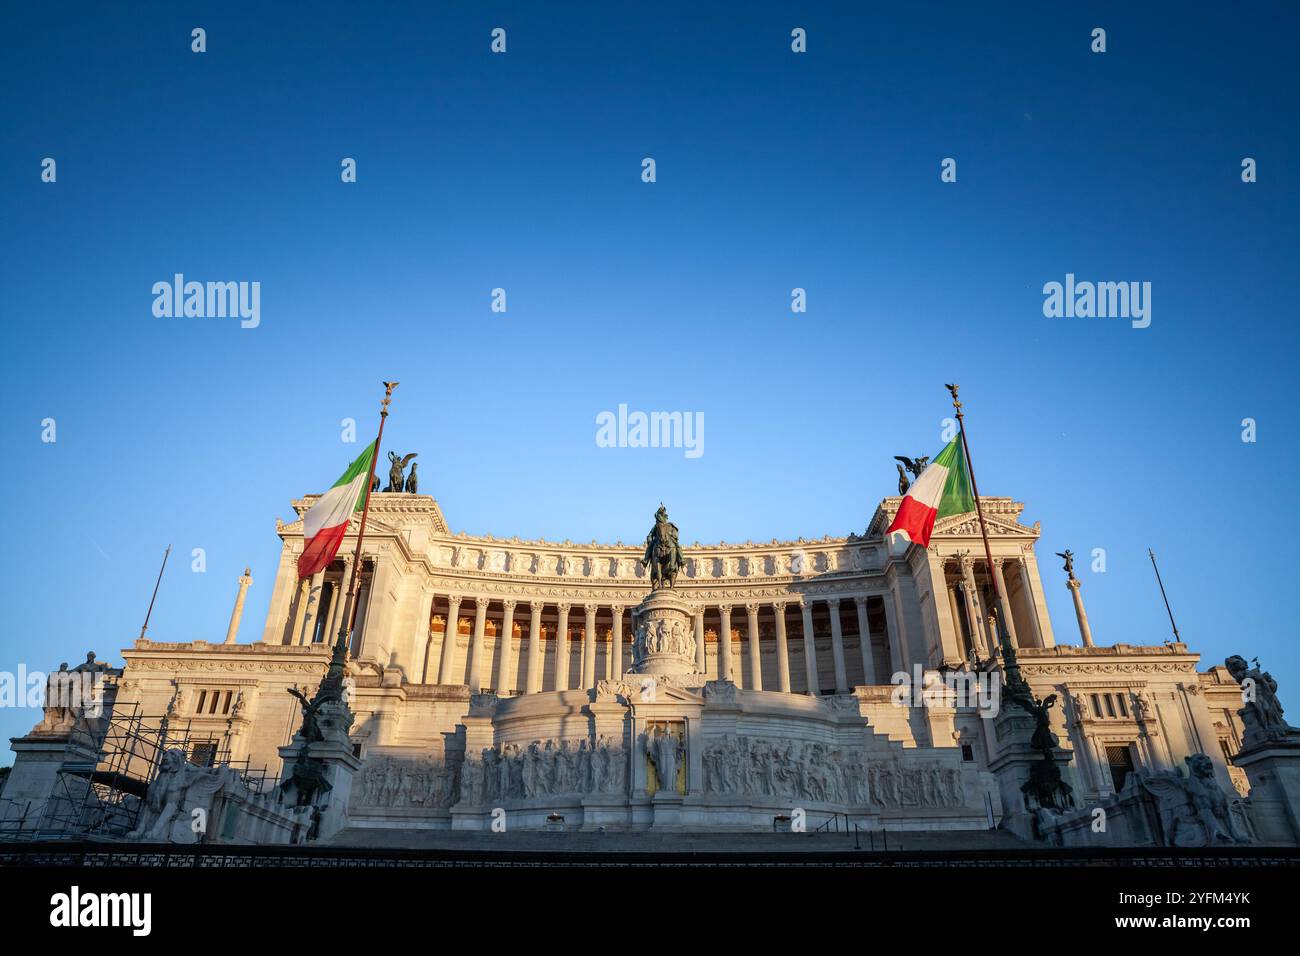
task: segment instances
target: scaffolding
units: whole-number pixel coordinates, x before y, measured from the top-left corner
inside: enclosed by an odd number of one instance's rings
[[[93,760],[68,759],[59,767],[50,797],[33,812],[26,807],[0,805],[0,840],[122,840],[136,828],[149,786],[156,778],[166,751],[181,749],[187,761],[203,767],[230,766],[250,790],[261,794],[266,786],[266,768],[252,769],[246,760],[231,760],[230,734],[193,734],[189,721],[179,722],[167,717],[141,714],[138,703],[115,709],[95,726],[84,722],[69,737],[69,751],[95,754]]]

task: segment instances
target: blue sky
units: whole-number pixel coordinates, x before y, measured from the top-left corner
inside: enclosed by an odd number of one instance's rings
[[[1057,636],[1078,641],[1054,551],[1107,549],[1107,572],[1082,574],[1098,642],[1160,643],[1170,632],[1145,550],[1155,547],[1183,636],[1210,661],[1258,655],[1293,703],[1299,682],[1286,533],[1296,522],[1297,445],[1290,433],[1296,343],[1297,142],[1293,4],[1179,6],[1177,17],[1120,4],[913,4],[867,12],[858,4],[568,4],[324,4],[281,10],[234,4],[9,6],[0,15],[0,309],[7,335],[0,386],[10,538],[0,669],[49,668],[93,649],[113,662],[137,634],[164,545],[175,546],[149,632],[156,640],[222,639],[242,567],[254,569],[242,638],[260,636],[290,499],[328,486],[357,452],[338,437],[344,416],[371,428],[383,378],[399,379],[385,447],[418,452],[423,491],[436,495],[454,531],[580,540],[639,540],[661,498],[689,542],[860,532],[897,481],[891,456],[936,453],[948,381],[960,381],[982,491],[1015,496],[1044,528],[1039,554]],[[233,319],[154,318],[151,286],[180,272],[192,279],[261,282],[261,326],[242,330]],[[1070,272],[1082,279],[1152,282],[1152,323],[1043,317],[1041,286]],[[618,407],[704,412],[705,451],[597,448],[594,417]],[[38,715],[0,708],[0,736],[23,733]],[[489,31],[507,29],[507,53],[489,52]],[[358,183],[340,183],[342,158],[357,159]],[[1257,159],[1259,182],[1241,183],[1242,157]],[[808,30],[808,53],[790,52],[792,28]],[[1107,53],[1090,53],[1090,30],[1107,29]],[[208,53],[189,51],[194,26],[207,29]],[[940,183],[942,158],[957,159],[958,182]],[[42,158],[57,159],[57,183],[40,182]],[[808,312],[790,312],[793,287],[807,289]],[[206,549],[207,573],[190,571],[191,549]],[[642,158],[656,159],[657,183],[640,181]],[[505,315],[488,308],[495,287],[509,296]],[[1258,421],[1257,442],[1240,440],[1244,417]],[[57,421],[57,443],[40,441],[44,418]]]

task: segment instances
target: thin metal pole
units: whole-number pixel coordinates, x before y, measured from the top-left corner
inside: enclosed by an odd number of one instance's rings
[[[171,544],[166,547],[164,556],[147,611],[139,637],[139,639],[144,639],[161,580],[169,556]]]
[[[992,556],[972,461],[964,425],[964,415],[962,411],[962,404],[957,397],[959,385],[951,384],[944,386],[950,391],[958,422],[964,456],[971,481],[971,489],[975,500],[976,510],[987,560],[990,588],[998,605],[1003,601],[997,585],[996,576],[993,571]]]
[[[347,594],[350,610],[347,621],[341,621],[337,644],[337,648],[346,651],[347,637],[354,629],[357,614],[356,589],[361,567],[363,541],[368,515],[371,493],[384,427],[393,390],[399,383],[395,382],[384,382],[386,389],[385,396],[381,403],[380,423],[364,493],[365,499],[357,539],[355,556]]]
[[[1175,623],[1171,608],[1166,594],[1153,551],[1149,547],[1148,552],[1153,566],[1170,621],[1176,643],[1177,642],[1181,643],[1181,639]]]

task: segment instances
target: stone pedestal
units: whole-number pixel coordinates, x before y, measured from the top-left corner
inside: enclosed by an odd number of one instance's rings
[[[998,716],[992,719],[999,752],[989,761],[989,768],[997,780],[1003,811],[1000,827],[1026,839],[1038,839],[1040,835],[1035,820],[1040,812],[1052,813],[1057,808],[1041,807],[1025,790],[1036,767],[1045,762],[1044,754],[1031,744],[1036,724],[1034,718],[1013,703],[1005,702]],[[1058,746],[1051,751],[1052,758],[1068,782],[1067,768],[1074,754]]]
[[[653,813],[651,829],[656,830],[679,830],[683,829],[682,812],[684,797],[678,793],[661,790],[654,795],[651,802]]]
[[[313,839],[328,840],[347,825],[348,807],[354,775],[363,763],[355,754],[348,732],[351,722],[351,714],[346,705],[336,700],[323,704],[318,714],[318,723],[323,739],[309,743],[297,733],[289,744],[278,749],[283,762],[281,785],[282,802],[290,806],[301,805],[305,796],[295,772],[297,768],[308,766],[318,784],[307,800],[313,808]]]
[[[67,763],[82,763],[93,767],[99,758],[97,752],[89,748],[89,739],[83,734],[59,735],[33,735],[11,739],[11,747],[15,754],[14,764],[3,788],[4,805],[0,808],[9,827],[21,820],[21,830],[36,829],[49,800],[66,797],[77,801],[84,796],[87,786],[85,778],[72,778],[73,791],[64,794],[56,784],[60,768]]]
[[[692,606],[680,598],[672,588],[663,588],[651,592],[631,613],[635,637],[633,648],[634,659],[631,673],[644,674],[672,674],[679,675],[696,673],[696,641]]]
[[[1277,740],[1256,742],[1245,748],[1232,758],[1232,763],[1245,771],[1250,783],[1249,812],[1257,836],[1262,842],[1300,845],[1300,734],[1291,733]]]

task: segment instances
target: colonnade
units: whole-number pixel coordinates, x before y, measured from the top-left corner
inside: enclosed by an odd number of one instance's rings
[[[949,578],[945,572],[945,581],[951,617],[960,637],[965,621],[965,635],[971,645],[970,649],[983,659],[992,659],[998,640],[988,627],[990,592],[976,580],[977,563],[967,552],[956,555],[956,574]],[[994,557],[992,563],[992,576],[1009,612],[1001,619],[1014,646],[1042,647],[1045,643],[1039,623],[1029,567],[1024,559]],[[1017,591],[1015,601],[1008,590],[1007,564],[1013,564]],[[987,562],[979,562],[978,570],[982,570],[987,582],[988,576]],[[1022,606],[1018,612],[1015,605],[1019,602]]]
[[[451,594],[432,599],[433,618],[442,617],[442,629],[431,626],[413,679],[440,684],[467,683],[473,693],[492,688],[502,695],[591,688],[601,679],[620,678],[632,666],[631,606],[622,604],[560,602]],[[692,613],[697,671],[748,689],[819,694],[826,692],[848,693],[853,683],[887,683],[889,675],[900,667],[891,635],[892,602],[883,594],[844,597],[698,605]],[[792,680],[792,660],[802,664],[801,673]],[[844,617],[850,605],[854,608],[846,629]],[[489,610],[494,633],[489,635]]]

